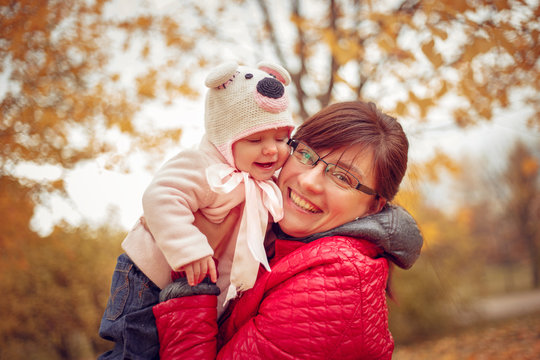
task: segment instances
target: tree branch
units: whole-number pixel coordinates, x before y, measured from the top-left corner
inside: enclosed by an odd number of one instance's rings
[[[329,69],[328,79],[329,78],[327,89],[318,97],[321,107],[322,108],[326,107],[329,103],[331,99],[332,91],[334,86],[335,80],[335,75],[338,69],[338,65],[334,55],[332,51],[330,51],[330,59],[331,65]],[[337,5],[335,0],[331,0],[330,2],[329,15],[330,13],[329,22],[330,22],[329,27],[335,35],[337,33],[336,24],[336,20],[338,15],[337,9]]]

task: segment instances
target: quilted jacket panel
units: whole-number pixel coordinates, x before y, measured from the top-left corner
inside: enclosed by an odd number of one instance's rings
[[[388,261],[380,257],[380,250],[369,242],[347,237],[335,236],[317,240],[308,244],[280,240],[276,241],[276,256],[272,262],[272,271],[261,274],[254,288],[246,292],[233,304],[232,310],[219,329],[219,351],[217,358],[226,359],[390,359],[393,349],[393,341],[388,329],[388,318],[385,291],[388,272]],[[181,346],[182,341],[171,341],[177,333],[188,333],[190,326],[178,316],[161,316],[158,311],[156,315],[162,348],[162,358],[167,358],[168,352],[172,353]],[[180,298],[156,306],[166,312],[182,312],[186,315],[193,311],[193,316],[200,315],[201,309],[192,308]],[[194,329],[190,342],[196,337],[202,343],[212,342],[212,336],[200,336],[201,332]],[[204,317],[204,323],[215,321],[215,314]],[[201,359],[214,359],[216,354],[208,353]]]

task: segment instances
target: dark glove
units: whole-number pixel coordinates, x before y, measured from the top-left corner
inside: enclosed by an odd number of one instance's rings
[[[190,286],[187,281],[186,277],[180,277],[175,280],[161,291],[159,297],[159,301],[162,302],[175,298],[188,296],[201,295],[216,295],[216,296],[220,294],[220,289],[216,284],[211,282],[207,275],[202,282],[195,286]]]

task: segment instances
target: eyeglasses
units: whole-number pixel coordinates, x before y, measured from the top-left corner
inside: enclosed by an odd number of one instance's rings
[[[287,144],[291,147],[291,155],[302,164],[314,167],[320,162],[326,163],[325,175],[329,175],[332,182],[342,188],[347,189],[352,188],[360,191],[368,195],[379,196],[376,191],[360,183],[358,179],[347,170],[336,164],[326,162],[311,148],[301,141],[290,139]]]

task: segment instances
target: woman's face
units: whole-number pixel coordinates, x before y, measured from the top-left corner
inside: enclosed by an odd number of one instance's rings
[[[326,166],[321,160],[315,167],[303,164],[291,155],[279,173],[278,184],[283,196],[284,204],[284,217],[279,223],[282,230],[290,236],[302,237],[332,229],[360,217],[368,215],[376,198],[355,189],[345,189],[338,186],[324,173]],[[372,172],[373,155],[371,150],[366,150],[359,154],[359,145],[343,149],[339,149],[331,153],[327,150],[317,151],[319,156],[329,163],[337,163],[351,172],[363,184],[371,188],[375,188],[375,181]]]

